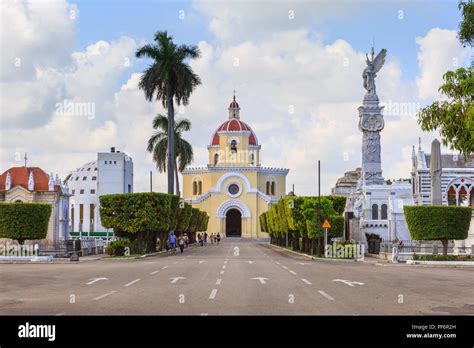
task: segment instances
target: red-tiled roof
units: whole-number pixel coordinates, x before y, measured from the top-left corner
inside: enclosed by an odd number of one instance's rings
[[[257,139],[253,131],[248,124],[238,119],[230,119],[221,124],[213,135],[211,145],[219,145],[219,137],[218,132],[224,131],[227,132],[235,132],[250,131],[251,133],[249,137],[249,145],[257,145]]]
[[[12,167],[3,173],[0,177],[0,191],[5,191],[5,185],[8,171],[10,173],[11,183],[11,188],[18,186],[28,189],[28,181],[30,172],[33,172],[34,184],[34,192],[43,191],[49,191],[48,185],[49,181],[49,175],[42,170],[41,168],[37,167]]]

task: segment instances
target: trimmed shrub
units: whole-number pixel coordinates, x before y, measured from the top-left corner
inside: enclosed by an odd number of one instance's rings
[[[48,225],[52,209],[51,205],[47,203],[0,202],[0,237],[13,239],[18,241],[21,245],[26,240],[42,239],[46,238],[48,230]]]
[[[130,242],[127,238],[122,240],[117,240],[110,242],[105,251],[108,255],[113,256],[124,256],[126,250],[130,251]]]
[[[268,233],[267,227],[266,214],[267,213],[262,213],[259,217],[260,224],[260,228],[261,232],[266,232]]]
[[[443,244],[443,256],[447,255],[448,240],[462,240],[467,238],[471,217],[472,211],[470,207],[440,206],[404,206],[404,211],[406,220],[412,239],[417,240],[440,240]]]

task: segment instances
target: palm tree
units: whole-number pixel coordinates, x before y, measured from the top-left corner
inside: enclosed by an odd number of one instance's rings
[[[153,121],[153,128],[157,131],[149,138],[148,143],[147,151],[153,154],[153,158],[159,171],[162,172],[166,172],[168,157],[168,126],[169,124],[168,119],[165,115],[158,114]],[[177,195],[180,195],[178,176],[178,171],[181,172],[193,161],[193,148],[189,142],[182,138],[182,133],[191,129],[191,122],[187,119],[178,119],[175,124],[173,133],[175,144],[175,156],[173,161],[174,165],[174,173],[176,181],[177,191]]]
[[[175,148],[176,142],[173,141],[175,124],[174,119],[174,101],[179,105],[187,105],[191,94],[195,88],[201,83],[199,76],[195,74],[190,66],[185,60],[196,58],[200,57],[200,50],[195,46],[181,45],[177,46],[173,41],[172,37],[168,35],[166,31],[158,31],[154,37],[155,44],[148,44],[138,49],[135,54],[137,58],[145,57],[153,59],[152,63],[144,72],[139,83],[139,88],[145,92],[146,100],[151,101],[155,98],[157,100],[161,100],[163,107],[167,109],[168,125],[168,133],[171,139],[168,143],[167,157],[168,183],[168,193],[174,194],[175,154]]]

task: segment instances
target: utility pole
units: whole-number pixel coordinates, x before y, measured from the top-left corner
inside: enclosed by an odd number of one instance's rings
[[[152,190],[152,171],[150,171],[150,192],[154,192]]]
[[[318,207],[317,211],[318,217],[317,225],[318,241],[317,246],[318,250],[317,252],[318,256],[321,256],[320,253],[321,238],[320,234],[321,218],[321,197],[320,193],[321,185],[320,179],[321,177],[320,164],[320,160],[318,160]]]

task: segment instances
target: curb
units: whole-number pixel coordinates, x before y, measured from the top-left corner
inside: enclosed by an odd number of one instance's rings
[[[291,253],[299,256],[303,256],[309,258],[313,260],[321,261],[348,262],[362,262],[364,261],[359,261],[355,259],[345,259],[329,258],[325,258],[315,257],[307,254],[301,253],[281,247],[276,245],[271,244],[267,244],[271,247],[274,247]]]
[[[407,260],[406,264],[409,265],[426,265],[430,266],[447,267],[474,267],[474,261],[433,261],[411,260]]]

